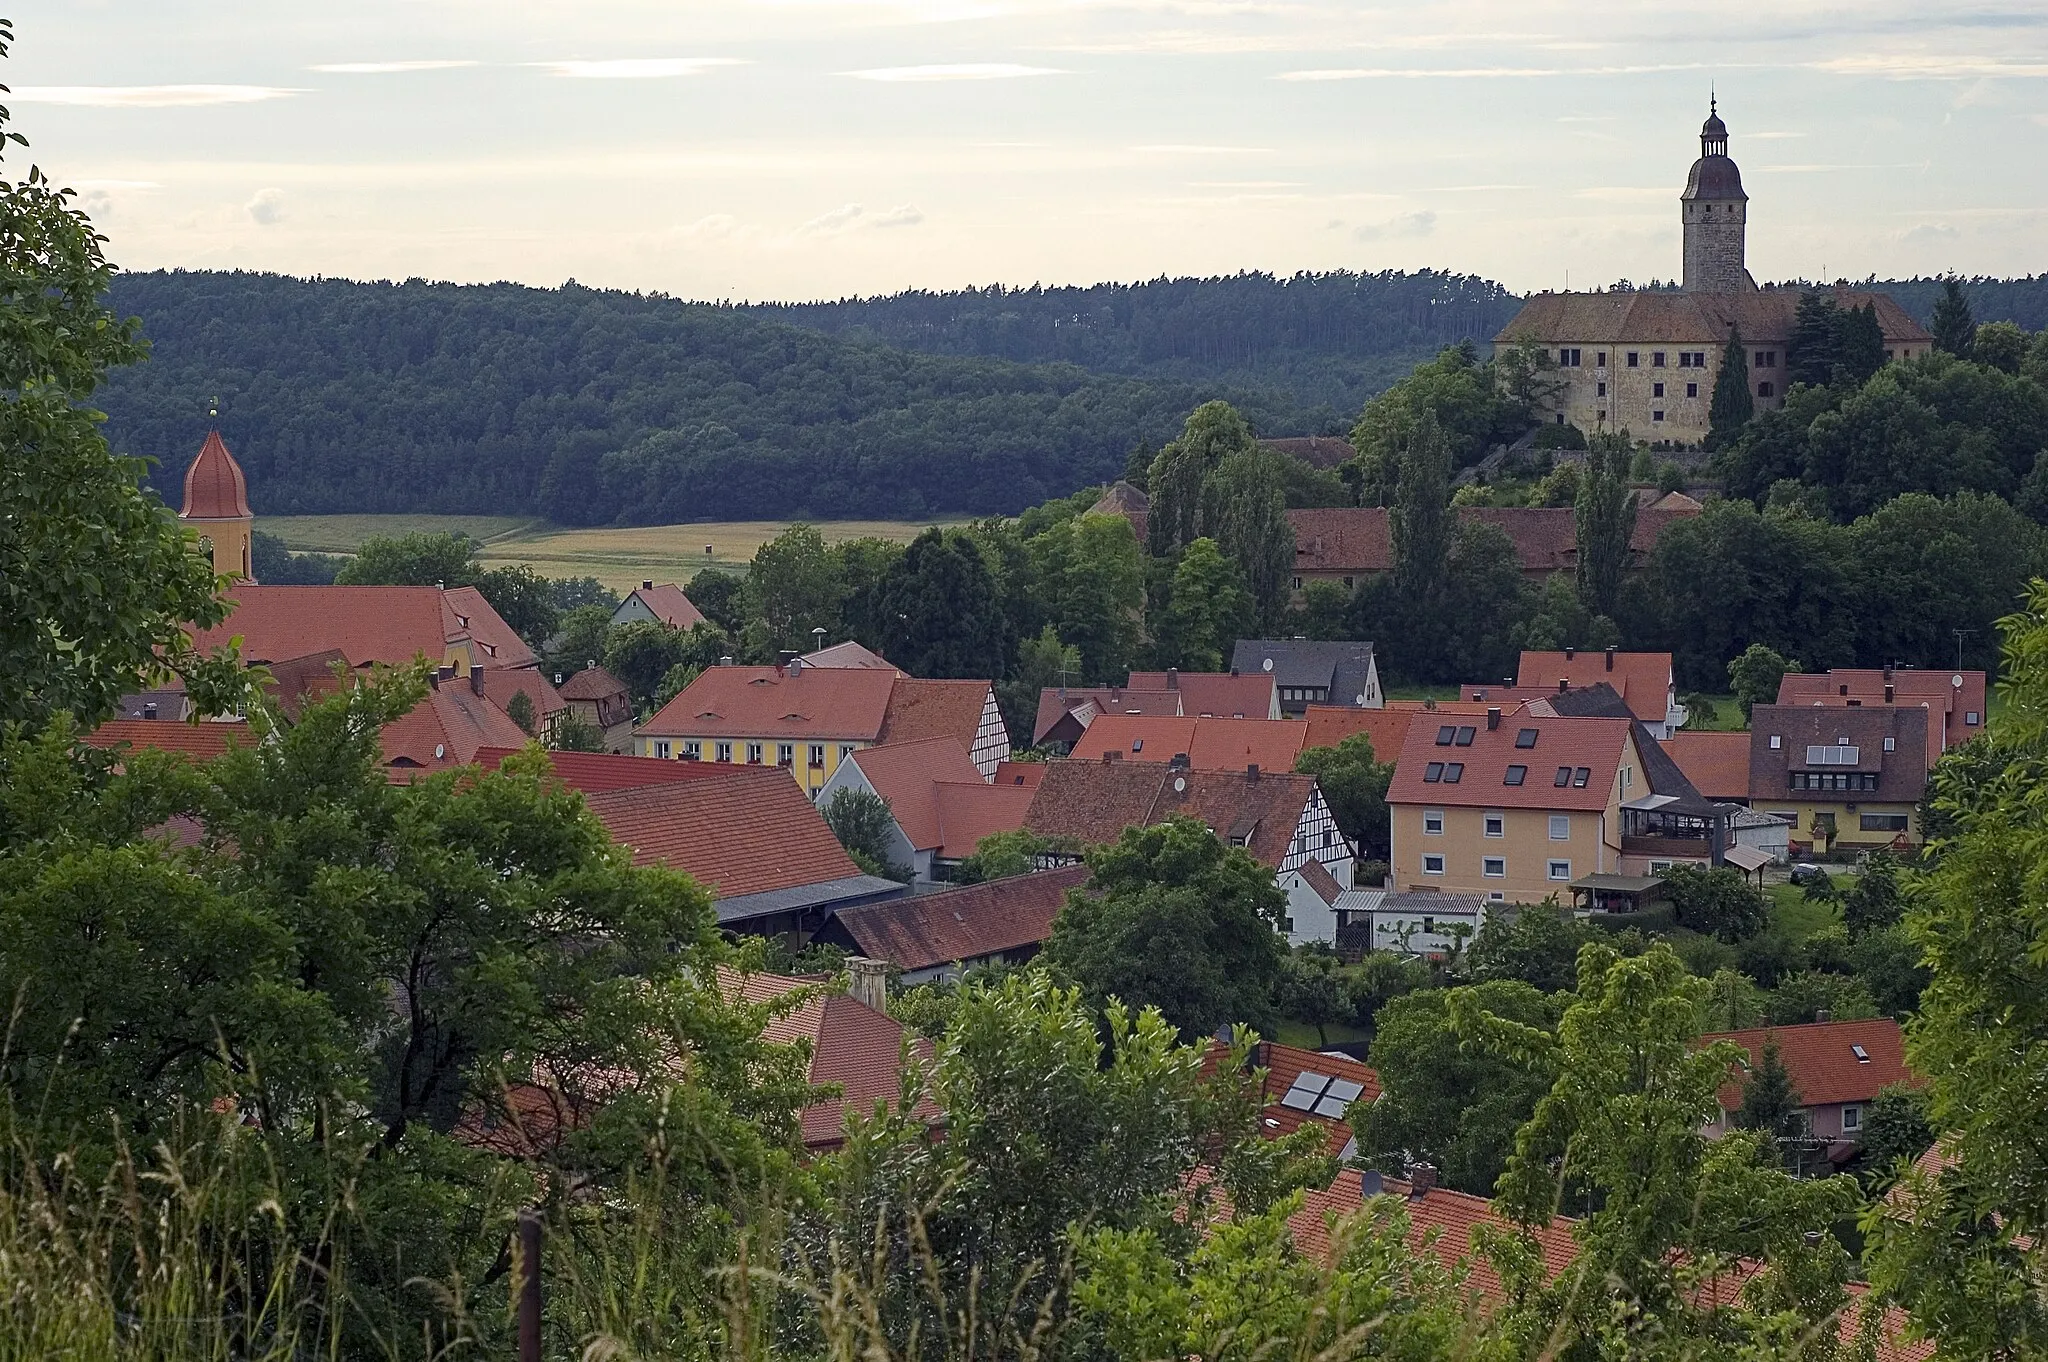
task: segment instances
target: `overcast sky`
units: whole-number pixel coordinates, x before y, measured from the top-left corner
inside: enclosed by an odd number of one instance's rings
[[[807,298],[983,283],[1074,283],[1216,272],[1439,267],[1485,274],[1523,291],[1678,273],[1677,202],[1713,82],[1751,198],[1749,262],[1758,279],[2048,270],[2048,6],[2036,0],[1736,3],[1732,0],[1408,0],[1355,4],[1306,0],[609,0],[538,5],[512,0],[30,0],[15,6],[16,50],[0,70],[26,154],[85,197],[123,267],[232,267],[349,276],[581,282],[709,298]]]

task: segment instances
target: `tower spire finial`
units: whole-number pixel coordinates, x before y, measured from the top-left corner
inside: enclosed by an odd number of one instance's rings
[[[1717,98],[1716,83],[1710,79],[1710,115],[1717,115]]]

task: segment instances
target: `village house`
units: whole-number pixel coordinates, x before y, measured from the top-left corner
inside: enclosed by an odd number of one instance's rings
[[[950,869],[974,853],[980,840],[994,833],[1019,829],[1034,792],[1021,786],[995,784],[984,779],[958,738],[947,736],[861,748],[843,758],[818,792],[817,805],[826,807],[840,789],[871,794],[886,800],[893,823],[887,862],[911,870],[916,884],[930,884],[946,878]]]
[[[997,965],[1020,965],[1034,956],[1047,939],[1069,893],[1085,887],[1091,873],[1086,866],[1072,865],[837,911],[813,939],[815,944],[834,945],[868,958],[884,961],[898,972],[897,979],[905,987],[934,982],[957,982],[966,971]]]
[[[1706,1034],[1699,1039],[1703,1045],[1722,1040],[1734,1041],[1746,1052],[1741,1071],[1719,1090],[1719,1115],[1706,1126],[1705,1133],[1717,1139],[1733,1128],[1735,1113],[1742,1107],[1747,1083],[1761,1063],[1765,1047],[1774,1043],[1798,1099],[1805,1133],[1825,1145],[1831,1162],[1843,1162],[1863,1136],[1870,1105],[1886,1087],[1917,1082],[1905,1061],[1900,1025],[1891,1018],[1850,1021],[1829,1021]]]
[[[1930,710],[1917,706],[1869,706],[1760,705],[1752,707],[1750,739],[1750,801],[1752,808],[1790,821],[1790,850],[1793,855],[1826,855],[1911,847],[1921,839],[1918,805],[1927,785]]]
[[[1279,719],[1282,715],[1276,687],[1271,678],[1257,672],[1241,673],[1235,668],[1227,672],[1193,672],[1173,669],[1157,672],[1131,671],[1125,685],[1131,691],[1175,693],[1179,696],[1181,715],[1188,717],[1218,717]]]
[[[1389,764],[1398,756],[1412,721],[1427,717],[1427,712],[1418,707],[1390,701],[1384,709],[1359,709],[1350,707],[1310,705],[1303,716],[1306,727],[1303,749],[1336,748],[1352,736],[1364,733],[1370,742],[1375,760]]]
[[[706,617],[687,597],[680,586],[672,583],[658,585],[651,579],[644,579],[639,587],[628,594],[614,610],[610,623],[615,626],[641,620],[657,622],[673,629],[686,630],[706,621]]]
[[[391,780],[406,780],[471,764],[480,750],[495,747],[516,747],[528,741],[528,735],[485,694],[485,669],[477,665],[463,678],[450,667],[440,668],[431,679],[429,693],[419,704],[384,726],[381,735],[384,765]]]
[[[1750,734],[1746,731],[1685,730],[1674,734],[1663,743],[1663,748],[1700,792],[1710,799],[1745,805],[1750,802]]]
[[[231,612],[221,624],[191,633],[195,648],[205,653],[239,635],[243,662],[265,665],[337,649],[352,669],[365,670],[374,665],[404,667],[421,658],[466,675],[473,665],[498,670],[536,667],[536,655],[474,587],[288,585],[271,587],[243,581],[232,586],[224,598]]]
[[[1034,723],[1033,745],[1071,749],[1097,717],[1104,715],[1280,719],[1278,689],[1264,673],[1187,673],[1172,669],[1163,672],[1130,672],[1125,686],[1081,687],[1046,687],[1041,693]]]
[[[635,733],[638,754],[660,758],[781,767],[814,799],[848,756],[864,748],[941,736],[958,738],[984,780],[991,778],[1011,748],[991,683],[971,680],[929,680],[906,677],[891,669],[809,667],[794,657],[779,666],[720,666],[706,669]]]
[[[605,751],[626,754],[632,752],[635,712],[630,692],[625,683],[601,666],[594,662],[557,684],[569,714],[600,732]]]
[[[1522,651],[1518,666],[1517,687],[1534,697],[1603,683],[1613,689],[1634,718],[1645,724],[1652,738],[1665,739],[1684,726],[1689,714],[1677,699],[1672,655],[1667,652],[1620,652],[1612,648],[1594,651],[1568,647],[1558,652]]]
[[[1069,760],[1081,762],[1110,760],[1165,763],[1181,757],[1195,770],[1242,771],[1252,768],[1282,773],[1293,770],[1308,733],[1305,721],[1256,718],[1185,718],[1107,714],[1093,721],[1073,748]]]
[[[1324,1133],[1328,1155],[1346,1162],[1358,1157],[1358,1144],[1348,1116],[1354,1104],[1371,1104],[1381,1096],[1382,1086],[1375,1070],[1349,1055],[1332,1051],[1315,1051],[1262,1039],[1252,1046],[1244,1068],[1258,1076],[1259,1130],[1263,1139],[1281,1139],[1308,1125]],[[1219,1033],[1204,1049],[1203,1073],[1215,1074],[1229,1061],[1232,1052],[1227,1035]]]
[[[1838,668],[1817,674],[1787,673],[1780,682],[1778,705],[1814,705],[1846,708],[1890,705],[1921,707],[1929,712],[1927,759],[1930,769],[1943,753],[1983,733],[1987,715],[1987,675],[1982,671],[1889,667],[1864,669]]]
[[[1357,708],[1380,708],[1385,704],[1372,643],[1294,639],[1286,640],[1239,640],[1232,655],[1232,673],[1271,675],[1282,714],[1300,718],[1311,705],[1347,706]]]

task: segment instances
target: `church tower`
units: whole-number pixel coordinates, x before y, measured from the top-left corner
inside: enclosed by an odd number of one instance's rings
[[[1718,115],[1716,103],[1710,102],[1710,114],[1701,131],[1701,156],[1693,163],[1681,201],[1683,232],[1683,288],[1688,292],[1731,293],[1754,291],[1757,287],[1745,268],[1746,197],[1738,168],[1728,155],[1728,130]]]
[[[253,516],[247,501],[245,476],[216,430],[209,432],[201,450],[186,472],[181,522],[195,530],[210,547],[214,572],[252,582]]]

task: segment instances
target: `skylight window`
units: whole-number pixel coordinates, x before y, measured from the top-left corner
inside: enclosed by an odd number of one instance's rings
[[[1560,788],[1568,786],[1571,778],[1572,768],[1568,766],[1558,766],[1556,770],[1554,785]]]
[[[1584,788],[1588,785],[1591,773],[1590,768],[1581,766],[1574,770],[1572,783],[1575,788]]]
[[[1457,746],[1470,746],[1474,741],[1477,729],[1473,726],[1462,726],[1457,729],[1455,740]]]
[[[1859,1064],[1867,1064],[1871,1062],[1871,1058],[1864,1046],[1860,1044],[1852,1044],[1851,1049],[1854,1056]]]
[[[1435,745],[1444,746],[1451,745],[1456,732],[1455,726],[1446,725],[1439,728],[1435,741]]]
[[[1511,764],[1506,769],[1504,777],[1504,784],[1508,786],[1522,786],[1526,779],[1528,769],[1526,765],[1520,764]]]
[[[1437,783],[1442,779],[1444,770],[1444,762],[1429,762],[1425,770],[1424,779],[1425,783]]]
[[[1460,783],[1465,766],[1463,762],[1452,762],[1445,765],[1443,776],[1443,783]]]
[[[1535,747],[1538,736],[1538,730],[1531,728],[1518,729],[1515,745],[1518,749],[1531,749]]]

